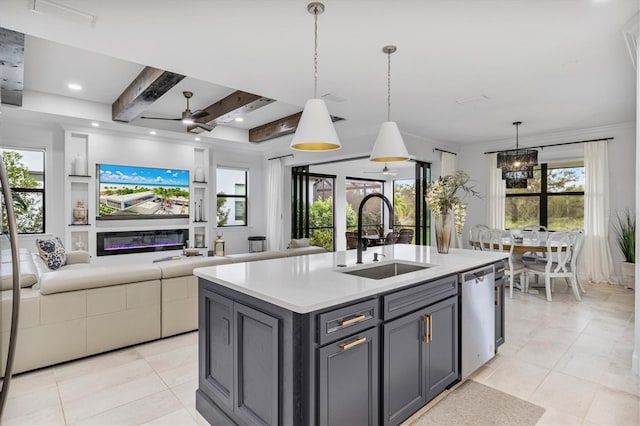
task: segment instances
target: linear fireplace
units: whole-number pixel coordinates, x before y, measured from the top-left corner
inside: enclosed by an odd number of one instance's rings
[[[173,229],[169,230],[130,231],[110,232],[97,232],[97,256],[124,254],[148,252],[171,250],[178,250],[186,246],[188,238],[188,229]]]

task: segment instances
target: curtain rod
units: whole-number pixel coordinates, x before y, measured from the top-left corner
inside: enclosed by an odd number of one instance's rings
[[[570,142],[550,144],[546,145],[533,146],[529,147],[523,147],[520,149],[534,149],[536,148],[543,149],[547,147],[552,147],[559,146],[576,144],[603,141],[613,140],[613,137],[609,137],[605,138],[587,140]],[[504,150],[500,150],[494,151],[484,152],[484,154],[489,154],[505,152],[511,151],[515,151],[515,149],[508,149]]]
[[[433,151],[438,151],[451,154],[453,155],[457,155],[458,154],[450,151],[449,151],[438,148],[434,148]]]
[[[279,159],[287,157],[292,157],[295,155],[293,154],[287,154],[285,155],[274,157],[266,159],[268,160],[272,160]]]

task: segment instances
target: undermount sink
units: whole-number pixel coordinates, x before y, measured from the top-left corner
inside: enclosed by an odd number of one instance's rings
[[[383,279],[408,273],[426,269],[432,267],[405,263],[394,262],[347,271],[340,271],[343,273],[373,279]]]

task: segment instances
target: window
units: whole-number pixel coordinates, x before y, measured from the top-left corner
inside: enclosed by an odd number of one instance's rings
[[[310,181],[311,187],[309,192],[310,196],[309,203],[309,230],[310,244],[322,247],[329,251],[335,251],[334,236],[334,207],[333,203],[334,195],[334,176],[328,176],[310,175]]]
[[[516,228],[534,224],[542,225],[553,231],[569,230],[584,227],[584,168],[583,161],[551,164],[544,163],[534,169],[534,178],[529,180],[527,189],[507,189],[505,208],[506,228]]]
[[[346,178],[346,209],[347,231],[357,231],[357,214],[360,203],[365,196],[372,193],[379,193],[384,194],[383,189],[384,181]],[[378,229],[383,226],[383,201],[380,199],[372,199],[367,202],[363,209],[362,229],[366,230],[373,229]]]
[[[44,163],[45,153],[41,150],[26,150],[2,149],[3,160],[8,176],[14,200],[14,207],[19,234],[27,234],[44,233],[45,229],[44,213],[45,197]],[[7,230],[6,211],[2,213],[2,224],[3,230]]]
[[[216,210],[218,227],[227,226],[247,226],[247,171],[238,169],[218,168],[216,176],[217,192]]]
[[[416,223],[415,219],[416,207],[415,209],[416,198],[415,185],[416,187],[415,179],[393,180],[394,190],[394,197],[393,201],[394,209],[394,223],[396,230],[408,227],[414,228]]]

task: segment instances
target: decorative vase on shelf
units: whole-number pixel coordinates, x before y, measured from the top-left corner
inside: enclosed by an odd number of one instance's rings
[[[435,222],[436,243],[437,247],[437,252],[440,253],[447,254],[449,250],[451,239],[453,222],[451,216],[450,212],[434,216]]]
[[[73,209],[73,223],[74,225],[78,225],[87,224],[87,210],[84,204],[80,199],[76,204],[76,205]]]
[[[87,175],[87,165],[86,158],[83,156],[79,154],[75,156],[73,163],[74,174],[76,175],[80,175],[84,176]]]
[[[199,167],[198,166],[195,170],[195,174],[194,179],[196,182],[204,183],[205,181],[205,177],[203,168]]]

